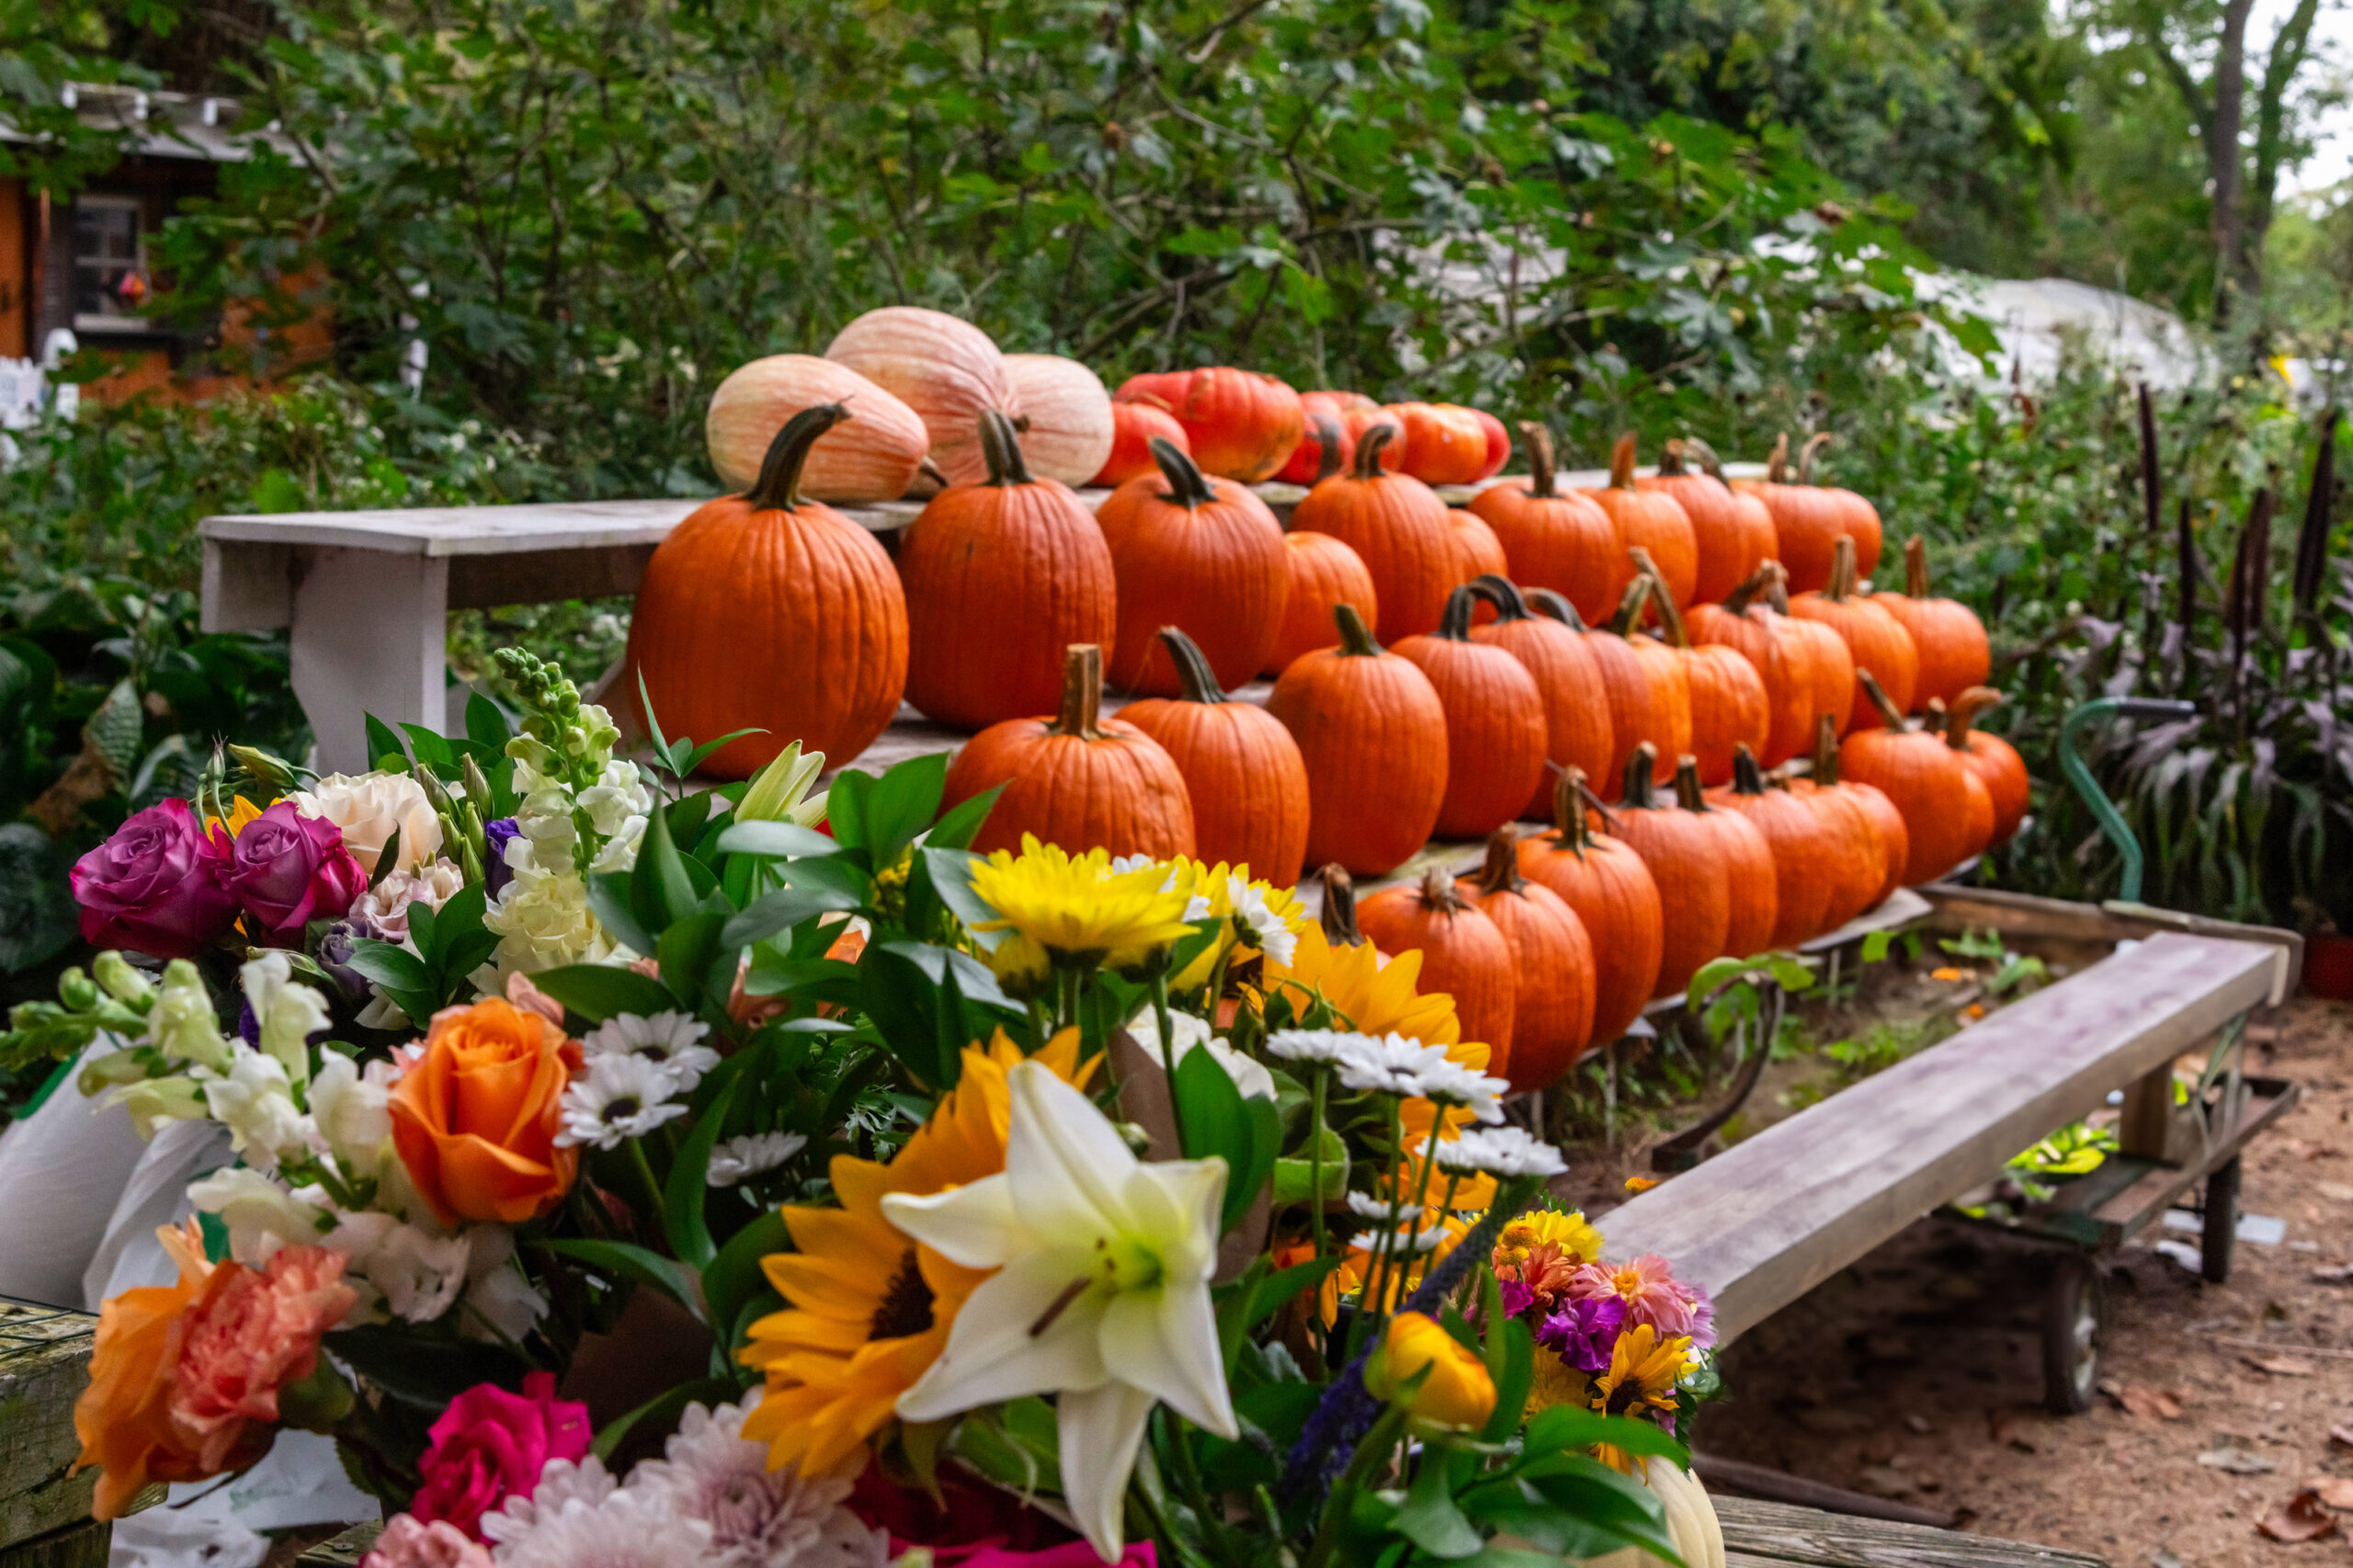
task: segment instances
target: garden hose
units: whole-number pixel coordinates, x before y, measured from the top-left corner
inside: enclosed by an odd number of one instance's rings
[[[2058,742],[2060,762],[2066,778],[2094,814],[2123,861],[2118,898],[2124,903],[2139,903],[2144,866],[2143,851],[2135,835],[2077,753],[2075,733],[2090,722],[2113,717],[2132,720],[2170,721],[2194,717],[2197,705],[2185,699],[2099,698],[2077,707],[2063,722]]]

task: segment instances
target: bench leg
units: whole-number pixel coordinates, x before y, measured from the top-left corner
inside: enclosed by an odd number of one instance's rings
[[[307,551],[294,592],[291,629],[292,686],[312,725],[320,771],[357,773],[369,768],[363,715],[371,713],[388,724],[418,723],[438,731],[447,723],[446,649],[449,589],[447,558],[324,547]]]

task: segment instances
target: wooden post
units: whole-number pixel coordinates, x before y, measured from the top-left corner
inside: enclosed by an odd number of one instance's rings
[[[418,723],[439,732],[447,722],[446,666],[449,558],[441,556],[321,546],[304,552],[292,607],[291,642],[292,682],[297,699],[312,723],[320,772],[358,773],[369,768],[363,715],[371,714],[389,724]]]

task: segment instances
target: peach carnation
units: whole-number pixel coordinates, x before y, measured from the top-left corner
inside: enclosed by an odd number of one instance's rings
[[[278,1418],[278,1390],[311,1375],[317,1363],[321,1335],[342,1320],[356,1302],[358,1292],[343,1282],[346,1255],[317,1246],[281,1247],[260,1271],[234,1264],[215,1268],[188,1314],[169,1410],[174,1424],[197,1441],[204,1467],[216,1471],[239,1443],[248,1422],[273,1423]]]

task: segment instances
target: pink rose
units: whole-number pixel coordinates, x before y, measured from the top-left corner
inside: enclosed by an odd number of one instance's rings
[[[361,1559],[360,1568],[491,1568],[493,1561],[486,1548],[446,1522],[422,1523],[409,1514],[398,1514],[390,1520],[367,1556]]]
[[[522,1395],[511,1393],[492,1384],[480,1384],[460,1395],[429,1429],[430,1444],[418,1467],[424,1482],[410,1506],[410,1513],[421,1522],[442,1521],[479,1540],[481,1517],[513,1495],[532,1493],[547,1462],[557,1458],[575,1461],[588,1455],[593,1436],[586,1405],[555,1399],[553,1374],[535,1371],[525,1377]]]
[[[343,841],[339,828],[324,818],[305,817],[291,801],[279,801],[241,830],[231,846],[225,882],[246,914],[252,937],[264,946],[300,948],[308,921],[342,917],[367,886],[367,874]]]
[[[185,800],[172,799],[133,814],[106,842],[81,857],[71,871],[71,887],[80,908],[84,939],[101,948],[126,948],[165,959],[192,957],[223,937],[236,915],[236,901],[224,883],[222,845],[206,835]]]

